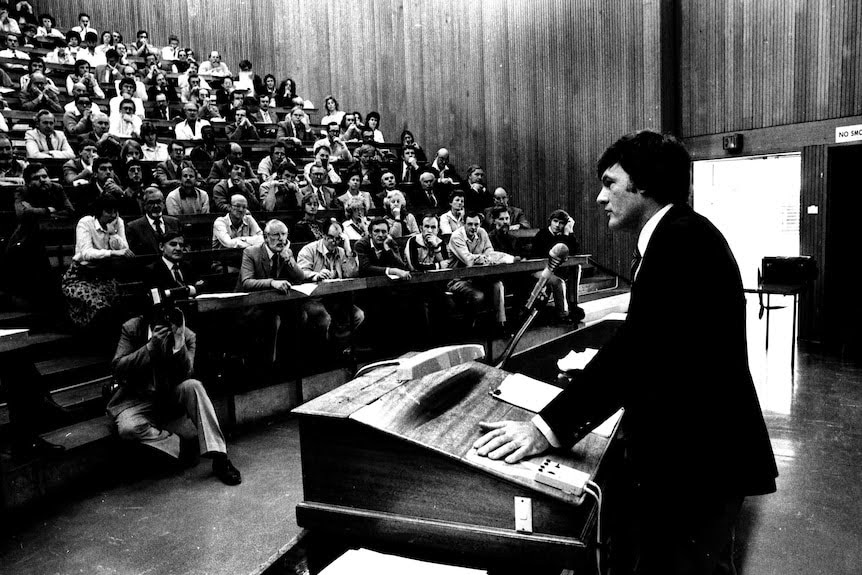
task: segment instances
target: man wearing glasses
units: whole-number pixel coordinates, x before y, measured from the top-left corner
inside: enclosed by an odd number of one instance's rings
[[[35,121],[37,127],[25,132],[25,144],[28,158],[59,158],[70,159],[74,158],[75,154],[68,142],[64,133],[54,129],[55,119],[52,112],[42,108],[36,115]],[[31,81],[30,88],[39,81],[35,76]]]
[[[161,253],[160,246],[166,234],[179,231],[179,223],[177,218],[164,214],[164,196],[158,188],[152,187],[146,189],[144,197],[144,215],[126,225],[126,234],[130,249],[137,255],[157,254]]]

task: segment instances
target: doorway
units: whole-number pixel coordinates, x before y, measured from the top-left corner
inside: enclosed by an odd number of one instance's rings
[[[841,145],[828,149],[827,172],[827,205],[825,259],[821,272],[823,277],[824,339],[829,343],[855,355],[862,351],[862,308],[860,304],[856,266],[860,237],[858,216],[862,211],[862,196],[859,183],[859,167],[862,163],[862,145]]]
[[[799,256],[800,193],[801,185],[801,153],[779,155],[696,161],[693,166],[693,208],[709,219],[725,236],[739,265],[744,286],[755,286],[757,281],[757,273],[763,256]]]

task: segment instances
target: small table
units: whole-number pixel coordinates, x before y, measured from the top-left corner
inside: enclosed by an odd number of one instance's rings
[[[783,284],[760,282],[756,288],[744,288],[744,293],[754,293],[758,294],[760,309],[760,316],[766,311],[766,326],[765,347],[768,351],[769,343],[770,312],[772,308],[770,304],[770,295],[793,296],[793,302],[792,336],[791,343],[791,371],[795,366],[796,325],[797,321],[798,299],[800,294],[806,289],[806,283]],[[763,303],[763,295],[766,295],[766,304]]]

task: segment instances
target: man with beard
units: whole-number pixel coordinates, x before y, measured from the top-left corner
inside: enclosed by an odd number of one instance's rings
[[[144,215],[126,225],[126,235],[129,247],[136,255],[156,254],[160,252],[159,246],[165,235],[179,230],[179,221],[173,216],[164,215],[164,198],[162,192],[157,188],[151,187],[146,189],[144,197]]]
[[[143,213],[145,191],[143,177],[143,167],[140,161],[136,160],[132,160],[125,165],[126,172],[125,177],[126,186],[123,191],[124,198],[133,200],[136,204],[137,210],[123,212],[123,207],[121,207],[121,213],[134,213],[136,214]]]
[[[197,181],[197,173],[193,166],[183,166],[181,173],[181,182],[180,186],[169,193],[166,199],[166,205],[167,213],[173,216],[195,214],[210,213],[209,196],[206,191],[196,187]]]
[[[234,166],[238,165],[242,167],[242,179],[256,190],[260,183],[258,179],[247,162],[243,160],[243,148],[238,144],[234,142],[229,144],[227,156],[223,159],[213,163],[207,179],[209,185],[214,186],[221,181],[229,178]]]

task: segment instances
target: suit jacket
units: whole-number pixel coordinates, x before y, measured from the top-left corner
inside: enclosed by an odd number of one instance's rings
[[[364,276],[385,275],[385,268],[396,268],[409,271],[409,267],[405,264],[400,252],[398,244],[392,240],[390,243],[390,249],[382,251],[379,257],[373,246],[370,238],[366,237],[361,239],[355,244],[354,249],[357,255],[359,264],[359,275]]]
[[[288,138],[295,137],[304,143],[310,143],[313,139],[313,134],[306,130],[305,126],[302,124],[295,126],[289,117],[288,119],[277,124],[276,139],[278,141],[284,141]],[[287,143],[292,149],[295,145],[287,142]]]
[[[111,68],[106,64],[95,67],[94,75],[100,84],[113,84],[121,79],[122,76],[118,68]]]
[[[319,188],[320,193],[323,195],[323,200],[321,200],[321,209],[337,209],[341,208],[338,204],[334,189],[324,185]],[[297,196],[297,201],[298,205],[302,205],[301,201],[303,197],[314,192],[313,188],[309,182],[305,182],[307,183],[299,189]]]
[[[107,407],[108,412],[113,418],[126,409],[145,400],[157,397],[160,391],[166,391],[192,376],[196,344],[196,335],[189,329],[184,326],[183,331],[185,342],[184,348],[178,352],[165,356],[151,354],[147,348],[149,327],[142,317],[136,317],[129,320],[122,326],[121,335],[112,364],[113,373],[120,383],[120,387],[114,394]]]
[[[433,192],[434,197],[438,202],[434,205],[420,186],[415,186],[407,190],[407,197],[410,208],[418,217],[425,213],[431,212],[438,214],[449,210],[448,198],[443,197],[435,185]]]
[[[207,181],[210,185],[214,185],[221,181],[229,178],[232,166],[227,157],[223,159],[213,162]],[[248,162],[243,161],[244,168],[243,173],[243,178],[250,181],[259,182],[256,176]]]
[[[182,284],[177,281],[173,274],[172,269],[168,268],[160,256],[155,262],[147,266],[145,277],[145,287],[150,288],[154,287],[165,290],[194,285],[197,281],[200,278],[193,268],[183,261],[179,261],[180,272],[183,280]]]
[[[253,187],[247,182],[243,181],[234,186],[229,186],[229,180],[223,179],[216,184],[213,189],[213,202],[216,212],[225,213],[229,211],[231,205],[230,200],[231,196],[237,194],[243,195],[247,201],[249,210],[255,212],[261,210],[261,205],[257,195]]]
[[[243,250],[242,262],[237,284],[236,291],[255,291],[271,289],[271,279],[283,279],[293,283],[302,283],[310,280],[312,273],[300,269],[289,248],[285,250],[288,256],[283,262],[280,270],[276,278],[271,278],[272,263],[268,255],[265,244],[249,247]]]
[[[675,489],[691,489],[701,493],[749,495],[775,491],[776,464],[748,365],[746,337],[745,302],[739,268],[722,234],[707,220],[685,205],[672,207],[657,226],[649,242],[632,289],[627,320],[574,381],[539,414],[565,446],[573,444],[620,407],[626,407],[624,420],[632,473],[647,493],[671,481]]]
[[[151,226],[146,216],[142,216],[126,225],[126,235],[129,247],[135,255],[155,254],[159,253],[159,239],[155,231]],[[179,230],[179,222],[177,218],[162,214],[163,225],[166,233]]]

